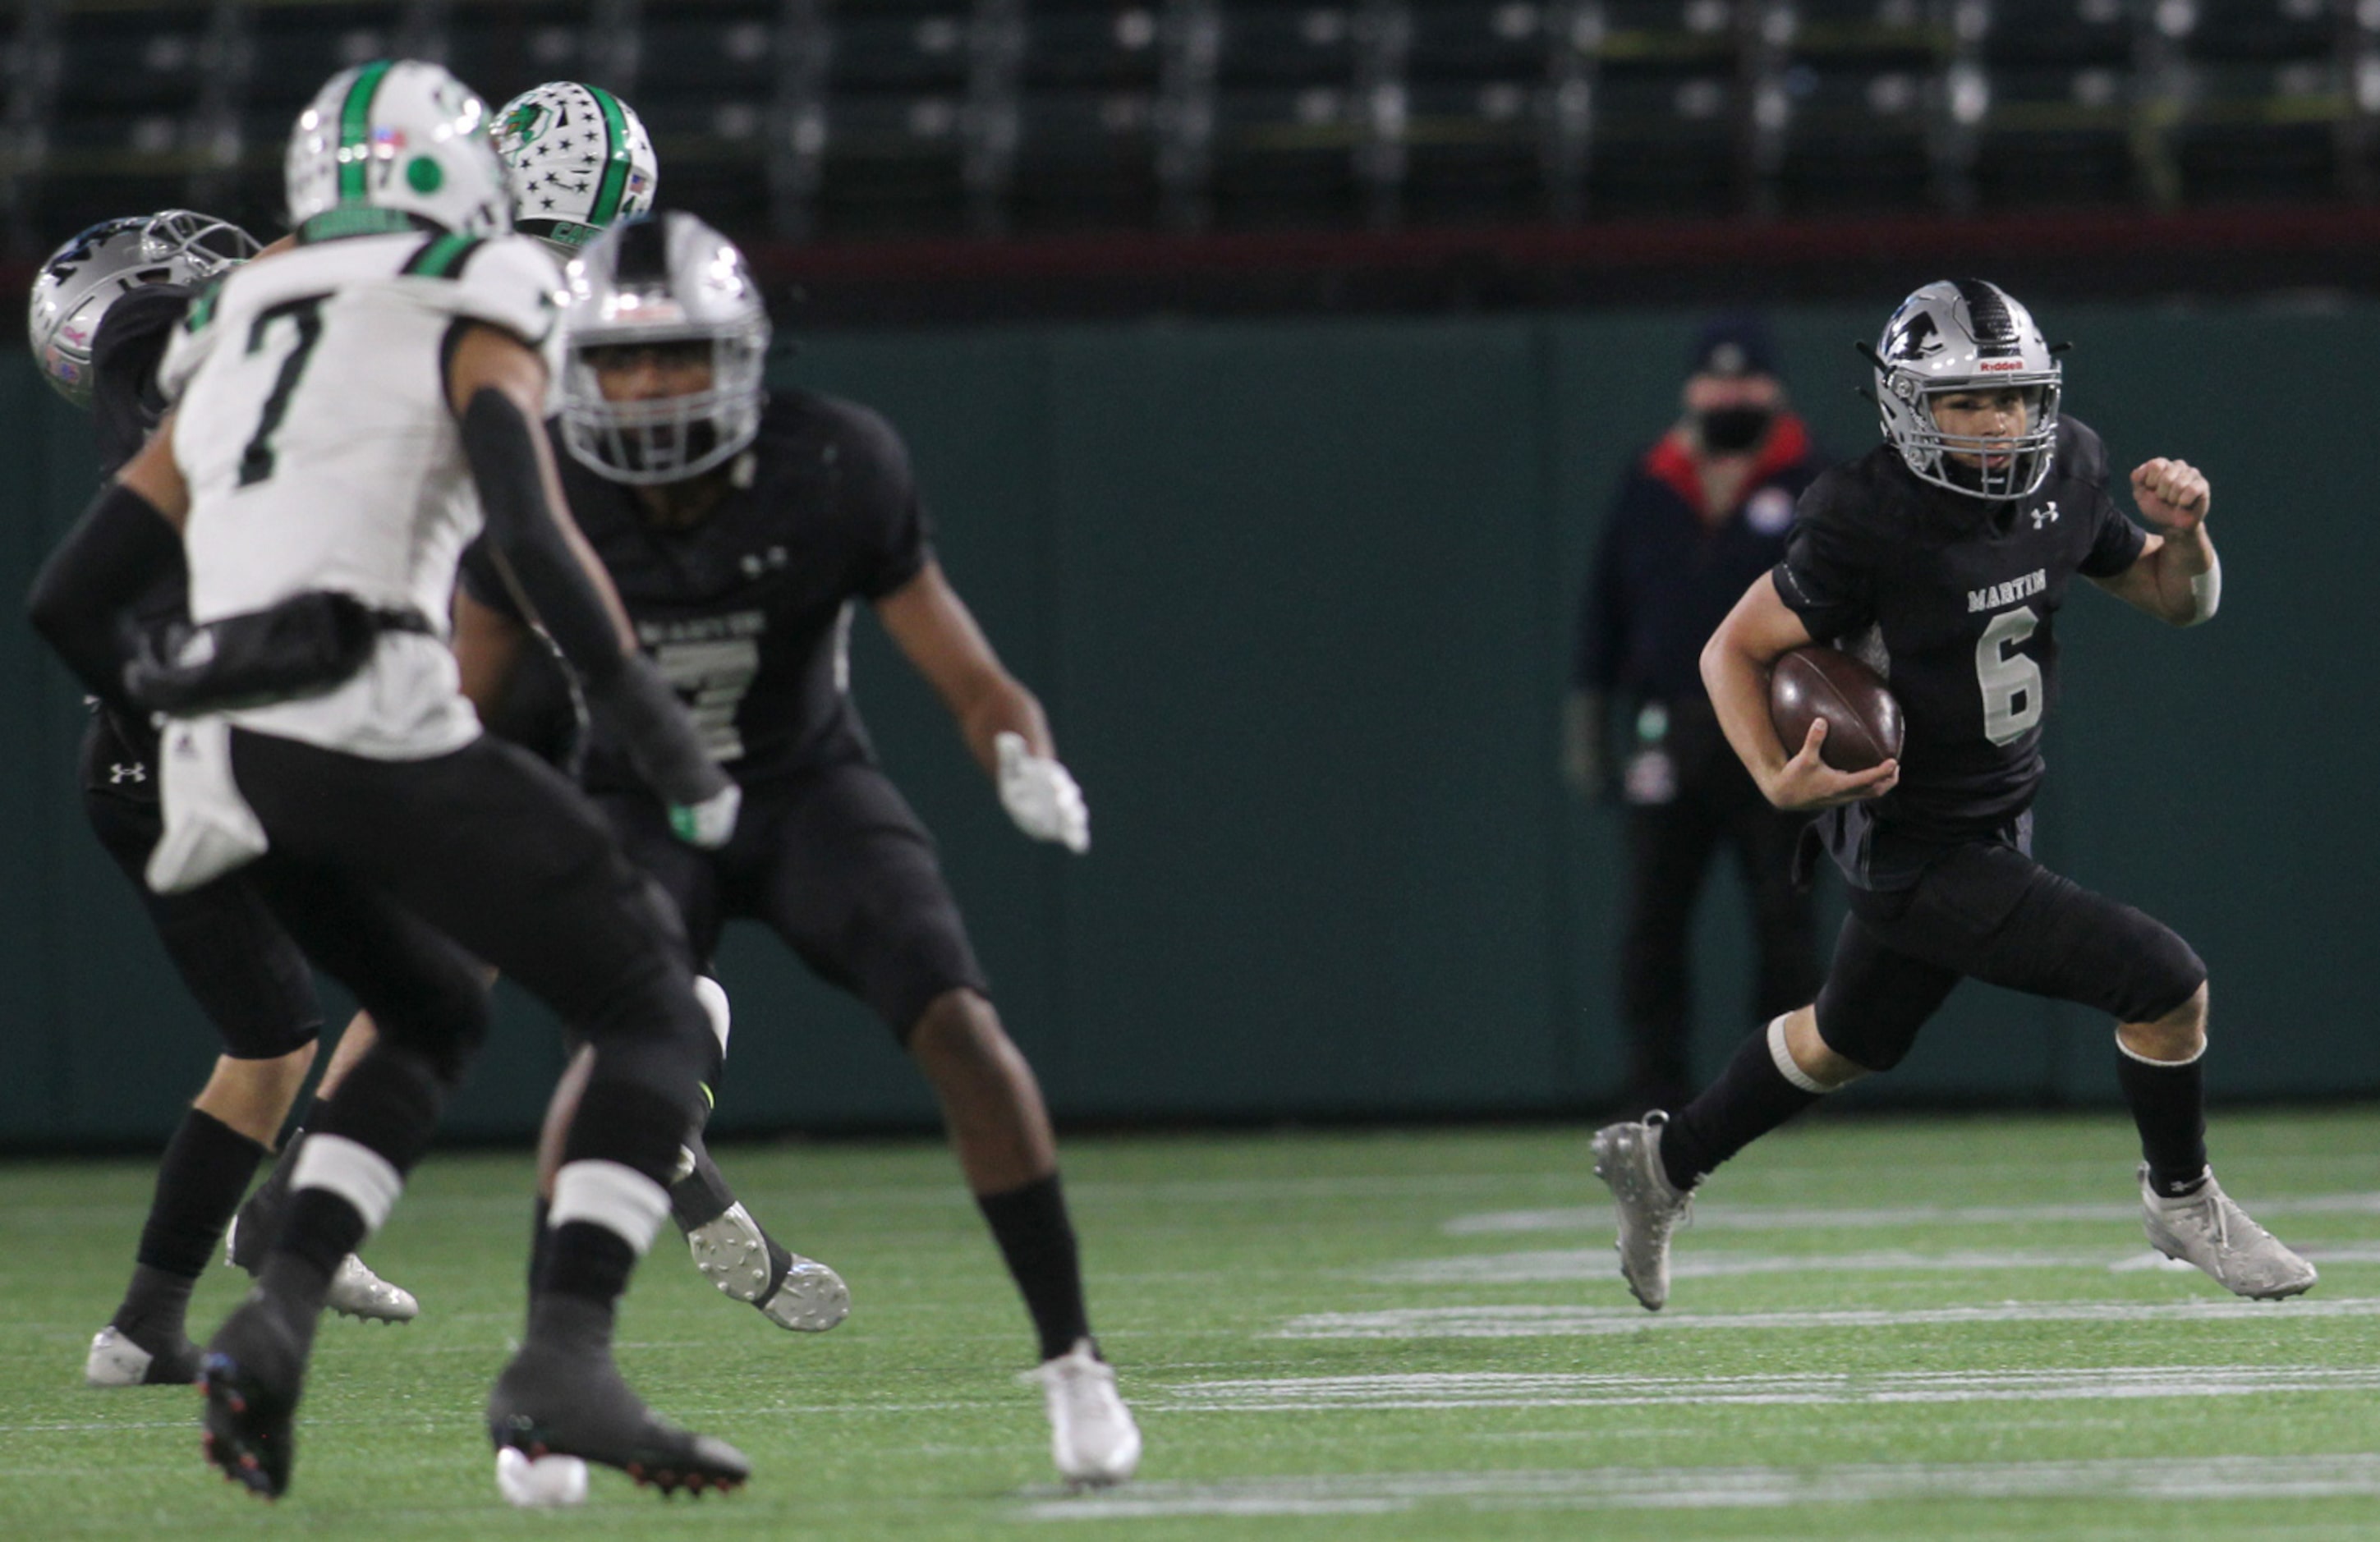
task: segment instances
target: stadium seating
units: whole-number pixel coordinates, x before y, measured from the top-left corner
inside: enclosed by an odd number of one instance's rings
[[[2380,101],[2380,6],[2348,0],[19,0],[0,30],[1,160],[19,255],[89,219],[166,201],[212,200],[262,228],[276,225],[279,150],[292,115],[325,76],[346,63],[401,49],[442,57],[496,99],[545,79],[584,77],[621,90],[652,126],[668,192],[742,234],[792,238],[1172,227],[1370,226],[1447,223],[2336,200],[2368,190]]]

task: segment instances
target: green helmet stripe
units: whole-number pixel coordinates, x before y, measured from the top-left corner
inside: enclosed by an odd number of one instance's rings
[[[382,81],[393,67],[393,61],[382,60],[364,65],[350,87],[341,110],[339,135],[339,198],[341,202],[360,201],[366,197],[366,158],[361,152],[366,149],[371,103]]]
[[[604,175],[588,223],[599,228],[608,227],[617,216],[625,194],[631,167],[630,138],[624,111],[616,98],[601,87],[587,88],[601,112],[605,123],[607,148]]]

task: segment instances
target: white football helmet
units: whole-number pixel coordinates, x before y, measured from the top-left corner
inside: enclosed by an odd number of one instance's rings
[[[91,350],[102,318],[118,296],[137,286],[157,283],[188,285],[201,282],[258,253],[260,244],[241,227],[211,216],[179,209],[103,222],[80,232],[50,255],[31,287],[27,325],[32,350],[48,382],[76,406],[88,407],[91,394]]]
[[[600,87],[561,80],[538,86],[506,103],[495,117],[496,144],[506,174],[516,230],[542,239],[566,261],[612,225],[650,212],[659,185],[656,156],[642,121],[627,104]]]
[[[285,176],[291,222],[300,226],[336,214],[314,228],[393,228],[419,222],[456,235],[490,236],[509,230],[510,206],[483,100],[441,66],[415,60],[379,60],[348,69],[332,78],[299,116],[287,147]]]
[[[573,456],[599,474],[623,483],[653,484],[678,480],[719,466],[744,449],[757,435],[765,395],[761,381],[771,329],[759,288],[738,249],[718,232],[689,212],[672,211],[616,225],[595,239],[565,271],[565,351],[560,396],[564,443]],[[686,395],[623,401],[607,399],[591,358],[604,350],[708,344],[711,376],[707,389]]]

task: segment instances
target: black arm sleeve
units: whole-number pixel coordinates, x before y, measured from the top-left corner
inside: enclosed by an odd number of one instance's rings
[[[91,694],[116,710],[138,714],[125,689],[121,672],[130,657],[128,610],[149,589],[183,565],[181,538],[165,517],[140,494],[113,480],[102,490],[73,530],[42,565],[27,601],[30,622]]]
[[[537,428],[507,395],[491,388],[475,393],[461,418],[461,442],[481,497],[490,552],[582,680],[589,708],[616,735],[647,783],[668,803],[691,806],[704,802],[726,787],[726,779],[707,754],[683,706],[649,660],[639,653],[624,654],[612,618],[565,540],[545,493],[536,453]]]

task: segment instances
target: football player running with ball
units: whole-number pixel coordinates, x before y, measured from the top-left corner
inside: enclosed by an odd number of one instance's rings
[[[285,162],[297,249],[227,275],[193,300],[159,371],[175,410],[53,557],[41,581],[78,623],[50,638],[94,694],[165,711],[163,835],[146,876],[163,892],[241,871],[312,962],[351,988],[379,1030],[298,1157],[291,1195],[253,1291],[212,1338],[203,1362],[207,1457],[228,1476],[268,1497],[285,1490],[313,1331],[338,1262],[384,1221],[489,1023],[482,959],[540,998],[594,1045],[593,1072],[568,1129],[526,1333],[487,1407],[496,1445],[602,1462],[667,1489],[736,1486],[749,1471],[740,1452],[656,1418],[621,1378],[610,1353],[615,1304],[668,1210],[667,1184],[719,1053],[671,915],[584,798],[536,758],[482,734],[442,633],[460,552],[482,529],[587,686],[588,698],[689,840],[720,844],[732,832],[740,794],[712,765],[683,709],[635,643],[608,581],[571,527],[541,430],[560,275],[544,249],[509,231],[509,201],[481,100],[438,66],[382,60],[334,76],[298,118]],[[123,666],[121,613],[176,554],[187,554],[191,631]]]
[[[691,700],[709,752],[745,789],[744,822],[723,849],[698,852],[672,838],[668,809],[639,783],[600,722],[583,779],[628,850],[681,907],[698,965],[710,959],[728,919],[759,920],[825,979],[862,998],[894,1033],[937,1091],[963,1171],[1035,1322],[1056,1465],[1070,1481],[1112,1483],[1135,1470],[1140,1437],[1090,1333],[1075,1236],[1062,1194],[1053,1137],[1034,1075],[1003,1029],[928,833],[879,766],[847,689],[847,636],[853,607],[865,602],[944,701],[1024,832],[1081,852],[1089,841],[1080,789],[1058,761],[1038,701],[1005,670],[939,566],[902,443],[889,425],[865,407],[803,391],[763,392],[770,320],[737,249],[690,213],[673,212],[622,225],[589,245],[571,269],[558,430],[569,503],[658,668]],[[538,665],[521,611],[492,564],[467,559],[455,618],[467,690],[491,700],[517,664]]]
[[[2047,870],[2031,857],[2031,806],[2043,771],[2040,728],[2055,689],[2054,617],[2077,574],[2171,625],[2196,625],[2216,613],[2221,573],[2206,528],[2208,480],[2185,461],[2152,458],[2131,472],[2131,496],[2155,530],[2143,531],[2116,507],[2099,436],[2059,412],[2060,367],[2025,308],[1990,283],[1960,279],[1928,285],[1904,300],[1870,354],[1886,443],[1821,478],[1803,496],[1786,559],[1748,590],[1706,647],[1701,668],[1728,737],[1774,805],[1817,814],[1814,828],[1850,883],[1850,913],[1816,1002],[1768,1023],[1704,1092],[1678,1111],[1602,1129],[1594,1138],[1596,1170],[1616,1197],[1621,1274],[1645,1307],[1658,1310],[1668,1299],[1670,1237],[1706,1176],[1753,1141],[1856,1077],[1893,1068],[1961,977],[2095,1007],[2115,1018],[2118,1078],[2142,1137],[2141,1188],[2149,1243],[2248,1298],[2282,1299],[2314,1284],[2314,1268],[2252,1220],[2217,1185],[2207,1164],[2202,1099],[2208,972],[2192,948],[2161,923]],[[1779,656],[1815,640],[1842,646],[1885,672],[1907,722],[1903,757],[1855,774],[1821,762],[1822,721],[1801,746],[1781,745],[1767,710],[1767,673]]]

